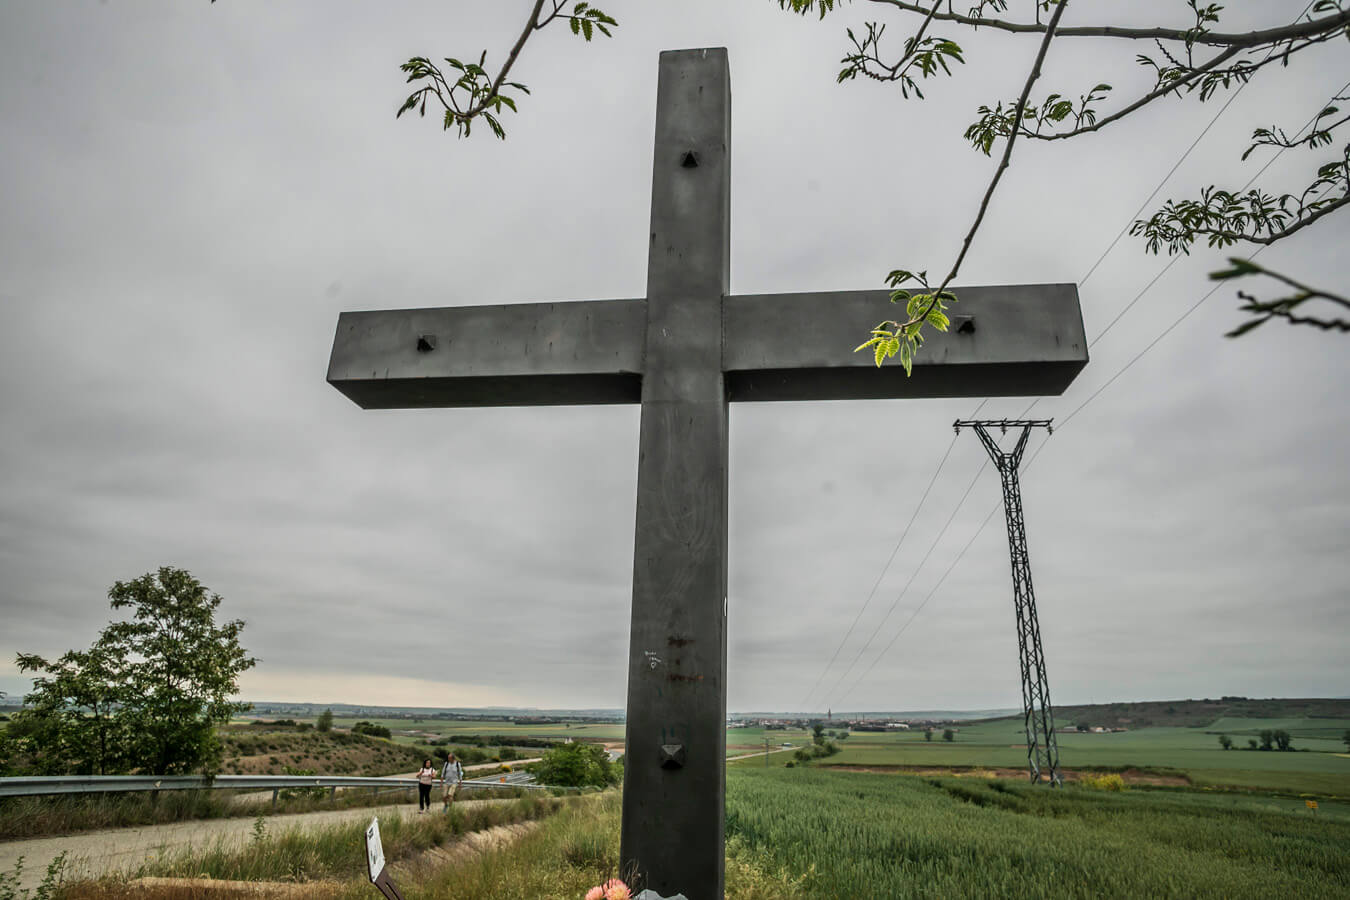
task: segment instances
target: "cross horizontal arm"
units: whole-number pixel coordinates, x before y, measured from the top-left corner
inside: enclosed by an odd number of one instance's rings
[[[327,381],[363,408],[403,408],[634,403],[640,401],[646,321],[646,300],[600,300],[590,301],[349,312],[340,314],[328,372]]]
[[[952,288],[960,301],[950,306],[951,328],[945,333],[924,329],[928,336],[916,360],[911,378],[895,363],[876,369],[871,351],[851,352],[879,321],[902,314],[884,290],[730,296],[723,301],[723,367],[732,401],[864,399],[927,397],[1059,395],[1089,360],[1076,287],[1073,283]]]

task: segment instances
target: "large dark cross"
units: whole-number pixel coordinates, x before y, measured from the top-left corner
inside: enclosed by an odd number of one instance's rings
[[[879,320],[894,315],[886,290],[729,296],[730,84],[726,50],[719,48],[664,52],[660,57],[646,298],[341,313],[327,380],[364,409],[641,403],[621,850],[623,866],[660,894],[684,893],[692,900],[722,898],[724,842],[729,401],[761,401],[1046,395],[1062,393],[1088,359],[1075,285],[1063,284],[960,288],[951,332],[931,335],[908,378],[898,364],[876,369],[871,353],[851,352]],[[921,210],[895,210],[897,229]]]

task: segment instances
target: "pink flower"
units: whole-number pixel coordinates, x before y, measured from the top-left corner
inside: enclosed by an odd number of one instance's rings
[[[605,900],[604,895],[604,888],[601,886],[595,886],[586,893],[584,900]]]
[[[630,900],[631,896],[631,892],[627,885],[622,881],[618,879],[610,879],[604,886],[604,892],[603,896],[604,900]]]

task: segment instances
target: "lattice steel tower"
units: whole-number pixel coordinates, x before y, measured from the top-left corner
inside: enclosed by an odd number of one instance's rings
[[[1030,779],[1034,783],[1046,778],[1057,787],[1061,782],[1058,752],[1044,657],[1031,575],[1018,476],[1018,468],[1032,428],[1044,427],[1051,431],[1051,420],[957,420],[954,425],[958,435],[962,427],[973,427],[1000,473],[1009,543],[1020,663],[1024,718]],[[996,425],[1004,435],[1010,427],[1023,429],[1012,452],[1004,451],[985,428]]]

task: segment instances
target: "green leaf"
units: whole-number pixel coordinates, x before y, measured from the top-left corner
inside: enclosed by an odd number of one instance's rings
[[[899,353],[901,363],[905,370],[907,377],[912,376],[913,354],[911,343],[906,342],[900,348]]]
[[[879,341],[874,348],[874,360],[876,367],[880,367],[886,357],[886,353],[888,344]]]
[[[1238,258],[1229,258],[1230,269],[1216,271],[1209,274],[1210,280],[1225,280],[1240,277],[1257,273],[1261,271],[1260,267],[1253,264],[1246,259]]]
[[[1225,334],[1226,337],[1233,338],[1239,337],[1265,323],[1266,319],[1254,319],[1246,322],[1236,328]]]

